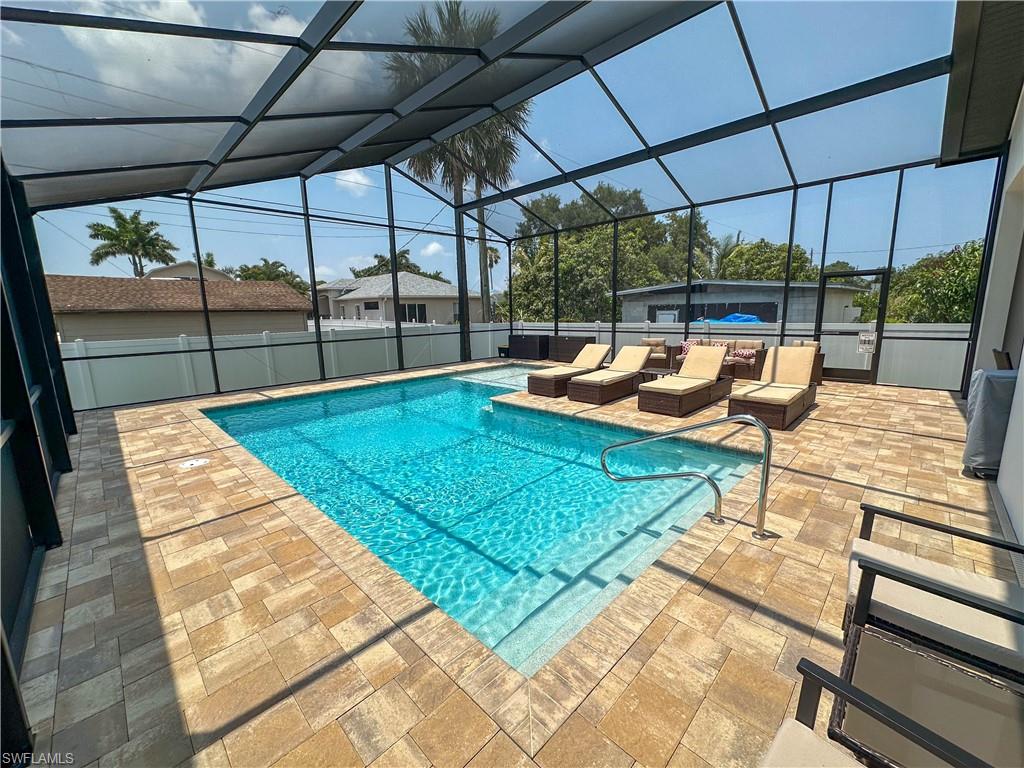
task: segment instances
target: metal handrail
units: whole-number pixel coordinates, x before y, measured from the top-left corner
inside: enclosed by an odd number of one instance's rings
[[[601,453],[600,461],[602,469],[609,478],[617,482],[631,482],[692,477],[704,480],[712,487],[716,497],[714,522],[721,523],[721,489],[713,479],[703,472],[684,472],[629,476],[617,475],[607,468],[607,455],[614,450],[664,439],[677,435],[725,423],[738,423],[754,427],[760,430],[763,438],[762,461],[756,525],[753,536],[761,539],[766,538],[764,531],[766,508],[766,500],[773,443],[770,431],[761,420],[748,414],[728,416],[622,442],[607,446]]]

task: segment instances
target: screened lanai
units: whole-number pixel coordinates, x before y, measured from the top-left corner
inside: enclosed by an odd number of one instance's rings
[[[958,12],[954,2],[889,3],[609,2],[334,3],[20,3],[3,5],[2,152],[14,193],[32,215],[46,276],[61,276],[60,301],[52,306],[74,407],[81,409],[493,357],[517,334],[585,336],[620,346],[645,338],[751,338],[775,345],[802,338],[820,340],[835,378],[960,390],[970,371],[1003,139],[950,132],[964,90],[952,65]],[[147,296],[114,297],[122,285],[94,280],[146,276],[155,263],[130,272],[115,258],[94,262],[91,226],[111,222],[114,208],[156,223],[180,262],[195,262],[195,275],[173,317],[146,329]],[[214,271],[258,276],[262,262],[279,263],[304,303],[287,308],[227,296]],[[955,298],[922,299],[918,277],[924,265],[937,285],[956,277]]]

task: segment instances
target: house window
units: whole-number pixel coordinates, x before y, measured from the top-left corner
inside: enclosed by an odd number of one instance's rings
[[[425,302],[417,304],[401,304],[400,309],[399,316],[402,322],[413,323],[427,323],[426,306]]]
[[[364,310],[379,310],[379,301],[365,301],[363,305]]]

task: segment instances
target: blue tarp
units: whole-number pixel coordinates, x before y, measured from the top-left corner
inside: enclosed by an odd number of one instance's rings
[[[761,321],[757,316],[748,314],[734,313],[717,320],[712,320],[709,322],[732,323],[760,323]]]

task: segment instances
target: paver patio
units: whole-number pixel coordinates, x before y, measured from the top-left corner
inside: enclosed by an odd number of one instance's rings
[[[488,365],[481,363],[78,414],[79,434],[71,438],[75,471],[61,477],[58,502],[65,545],[46,554],[22,676],[22,692],[43,751],[75,752],[77,765],[313,766],[317,765],[436,766],[743,766],[756,764],[785,715],[796,710],[797,660],[806,656],[836,671],[840,657],[848,553],[863,500],[985,533],[1002,532],[984,482],[961,476],[965,404],[951,393],[828,382],[818,389],[818,406],[789,432],[776,432],[765,541],[751,538],[759,475],[755,469],[724,499],[725,526],[703,518],[529,680],[506,664],[202,415],[200,407],[342,388]],[[887,520],[878,520],[878,539],[919,555],[1015,582],[1013,564],[1001,553]],[[519,393],[500,396],[510,404],[656,431],[725,415],[721,404],[679,420],[637,412],[635,396],[600,408]],[[758,435],[729,426],[702,433],[702,438],[757,449]],[[209,462],[189,470],[178,465],[195,457]]]

